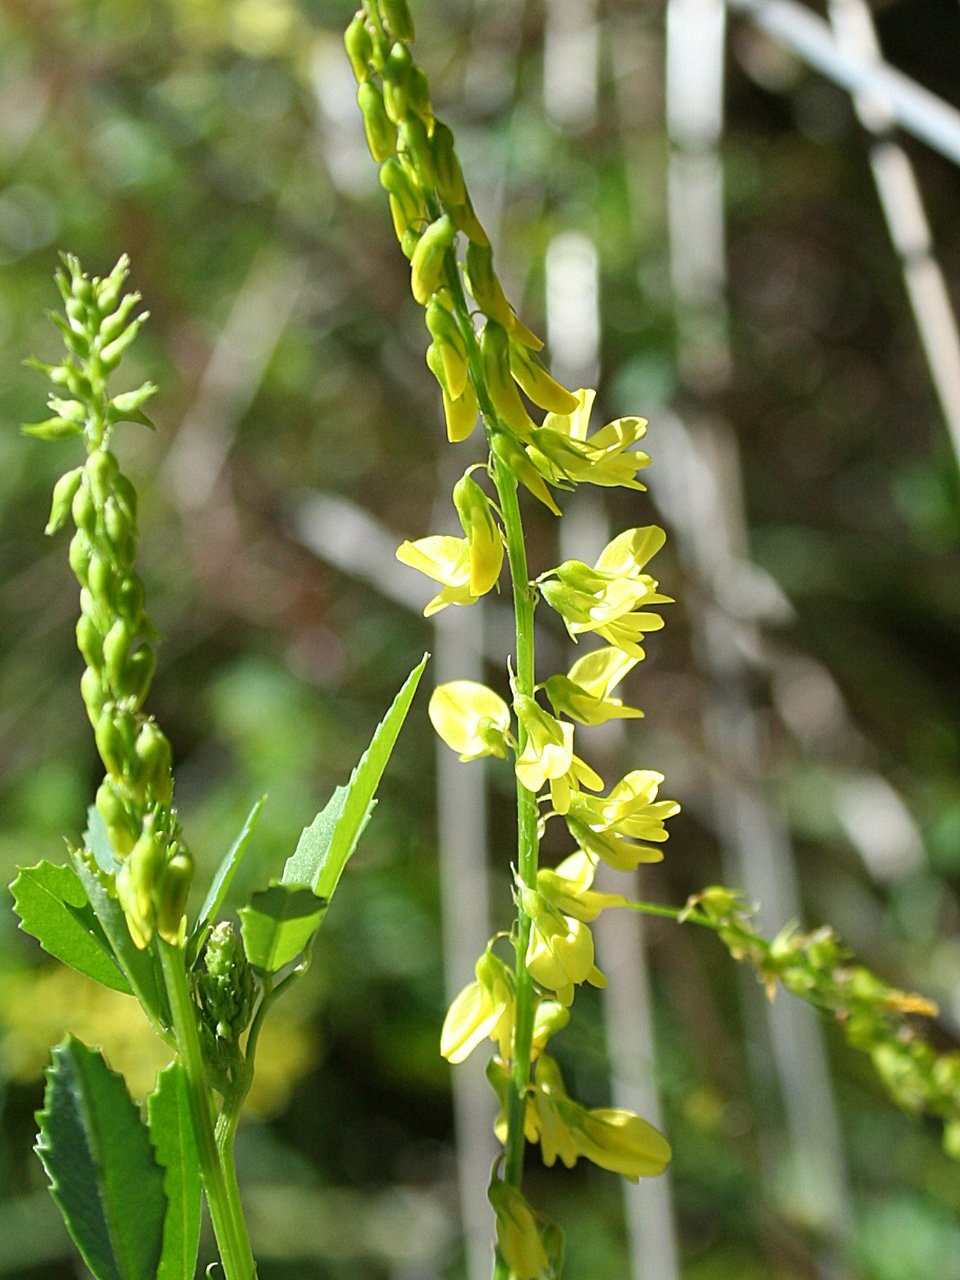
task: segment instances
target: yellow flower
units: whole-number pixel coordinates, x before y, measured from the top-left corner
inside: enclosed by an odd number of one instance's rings
[[[589,928],[578,919],[566,916],[556,909],[537,891],[525,887],[520,890],[524,910],[531,919],[531,930],[526,955],[526,967],[536,982],[555,993],[558,1001],[566,1008],[573,1002],[575,986],[587,980],[596,987],[606,986],[606,978],[595,965],[593,940]]]
[[[462,526],[467,537],[470,574],[470,592],[478,598],[496,585],[502,566],[504,550],[503,537],[494,517],[492,505],[484,492],[469,474],[465,474],[453,489],[453,499]]]
[[[502,698],[483,684],[467,680],[458,680],[438,686],[431,697],[428,713],[432,724],[442,740],[457,753],[464,762],[487,756],[506,757],[511,710]]]
[[[548,678],[543,687],[557,715],[564,714],[585,725],[599,725],[616,718],[636,718],[644,716],[642,710],[624,705],[621,699],[612,696],[612,691],[637,663],[638,659],[613,646],[605,646],[586,655],[573,664],[566,676],[558,674]]]
[[[596,869],[595,861],[582,850],[577,850],[554,869],[542,868],[537,873],[537,890],[549,904],[564,915],[588,923],[594,920],[602,909],[625,905],[628,901],[623,895],[600,892],[591,889]]]
[[[650,464],[649,456],[630,447],[646,433],[646,421],[639,418],[624,418],[612,422],[588,438],[587,433],[590,413],[596,392],[587,388],[577,391],[578,406],[568,413],[548,413],[541,427],[533,430],[527,452],[535,466],[551,484],[565,486],[585,482],[607,487],[623,487],[638,490],[646,489],[636,478],[637,471]]]
[[[451,604],[472,605],[496,584],[503,561],[503,540],[492,514],[491,504],[477,484],[466,474],[454,489],[454,501],[466,536],[462,538],[446,535],[433,535],[414,541],[406,541],[396,550],[397,559],[443,584],[443,588],[426,606],[423,615],[429,617]]]
[[[515,766],[517,778],[528,791],[538,794],[548,780],[562,778],[572,767],[574,728],[572,724],[561,722],[545,711],[529,696],[517,694],[514,699],[514,709],[526,735],[524,746]]]
[[[476,980],[468,985],[456,996],[447,1013],[441,1033],[441,1055],[453,1064],[461,1062],[487,1037],[498,1041],[501,1057],[508,1060],[512,1052],[514,1017],[514,977],[503,963],[488,949],[479,958],[475,968]]]
[[[581,1155],[603,1168],[636,1182],[640,1176],[655,1176],[663,1171],[671,1157],[670,1145],[656,1129],[634,1113],[618,1108],[586,1108],[568,1097],[556,1062],[545,1053],[537,1063],[534,1090],[528,1106],[535,1114],[533,1126],[537,1131],[545,1164],[549,1167],[559,1158],[570,1169]]]
[[[631,870],[643,862],[662,861],[662,851],[636,841],[664,842],[668,837],[664,821],[680,811],[676,801],[655,799],[664,776],[654,771],[636,770],[626,775],[606,796],[589,796],[579,791],[573,795],[566,818],[569,830],[581,848],[595,858],[601,858],[617,870]]]

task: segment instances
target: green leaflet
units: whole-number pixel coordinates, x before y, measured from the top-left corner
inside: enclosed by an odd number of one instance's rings
[[[156,1280],[194,1280],[199,1242],[201,1210],[201,1182],[198,1153],[188,1105],[183,1068],[176,1062],[158,1073],[156,1089],[147,1100],[149,1130],[156,1157],[164,1172],[163,1186],[168,1204],[164,1222],[162,1254]]]
[[[276,884],[254,895],[249,904],[240,910],[241,930],[246,956],[253,967],[268,974],[276,973],[305,950],[320,924],[328,903],[306,887]]]
[[[199,914],[197,922],[190,938],[188,957],[191,965],[198,955],[223,904],[235,874],[239,867],[253,831],[267,798],[263,796],[253,806],[236,841],[219,866]]]
[[[71,867],[56,865],[43,860],[34,867],[21,868],[11,887],[21,929],[35,938],[47,953],[103,985],[126,994],[132,994],[132,989],[115,961],[110,943],[89,903],[84,887]]]
[[[147,1130],[120,1076],[109,1070],[98,1051],[90,1050],[72,1036],[53,1051],[53,1065],[48,1069],[44,1108],[37,1117],[40,1128],[36,1149],[50,1180],[52,1194],[87,1265],[98,1280],[156,1280],[161,1251],[166,1204],[162,1172],[156,1161]]]
[[[418,666],[411,672],[375,733],[369,746],[354,770],[346,788],[337,788],[326,807],[302,834],[295,851],[285,865],[282,875],[283,885],[308,885],[318,895],[328,901],[332,897],[344,868],[355,848],[375,804],[374,795],[401,729],[429,656],[425,654]]]
[[[87,812],[87,827],[83,834],[84,847],[90,850],[93,854],[98,866],[107,873],[114,874],[120,865],[110,842],[102,816],[95,804],[89,806]]]

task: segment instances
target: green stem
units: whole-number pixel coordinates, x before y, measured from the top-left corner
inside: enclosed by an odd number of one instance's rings
[[[232,1156],[224,1166],[214,1131],[209,1091],[192,999],[189,992],[182,950],[158,937],[157,942],[181,1061],[183,1065],[203,1184],[226,1280],[255,1280],[256,1269],[243,1216]]]

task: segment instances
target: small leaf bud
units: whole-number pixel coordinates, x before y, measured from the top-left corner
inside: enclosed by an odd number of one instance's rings
[[[52,535],[62,528],[70,514],[73,499],[79,488],[82,479],[83,469],[78,467],[68,472],[57,481],[53,491],[50,515],[45,530],[46,535]]]

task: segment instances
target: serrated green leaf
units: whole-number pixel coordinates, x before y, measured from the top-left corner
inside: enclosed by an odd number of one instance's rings
[[[233,879],[239,867],[253,831],[267,798],[263,796],[253,806],[236,841],[221,863],[215,875],[200,911],[197,922],[188,944],[188,952],[191,963],[200,952],[211,927],[223,905]]]
[[[328,904],[306,887],[276,884],[254,895],[249,904],[239,911],[245,955],[252,966],[268,974],[277,972],[304,951],[320,924]]]
[[[40,1127],[36,1149],[50,1180],[51,1192],[88,1267],[99,1280],[155,1280],[161,1252],[166,1204],[162,1173],[153,1152],[146,1127],[120,1076],[108,1069],[99,1052],[87,1048],[71,1036],[53,1051],[53,1064],[48,1071],[44,1108],[37,1116]]]
[[[302,834],[295,851],[285,864],[281,882],[286,885],[308,885],[321,897],[329,901],[372,813],[375,792],[391,755],[429,656],[425,654],[418,666],[411,672],[373,736],[369,746],[354,770],[346,788],[338,788],[324,810]]]
[[[161,1257],[156,1280],[194,1280],[199,1242],[201,1211],[201,1181],[197,1149],[186,1091],[184,1072],[180,1063],[173,1063],[158,1074],[156,1088],[147,1101],[149,1129],[156,1157],[163,1170],[163,1184],[167,1202]]]
[[[126,994],[133,994],[130,986],[116,963],[111,946],[90,905],[84,887],[71,867],[56,865],[43,860],[34,867],[21,868],[11,887],[21,929],[36,939],[47,953],[103,985]]]
[[[155,954],[151,949],[139,950],[133,942],[121,907],[104,882],[106,878],[104,871],[87,864],[81,851],[71,850],[73,865],[93,911],[112,949],[117,962],[132,990],[151,1017],[160,1024],[169,1028],[171,1020],[162,977]]]

